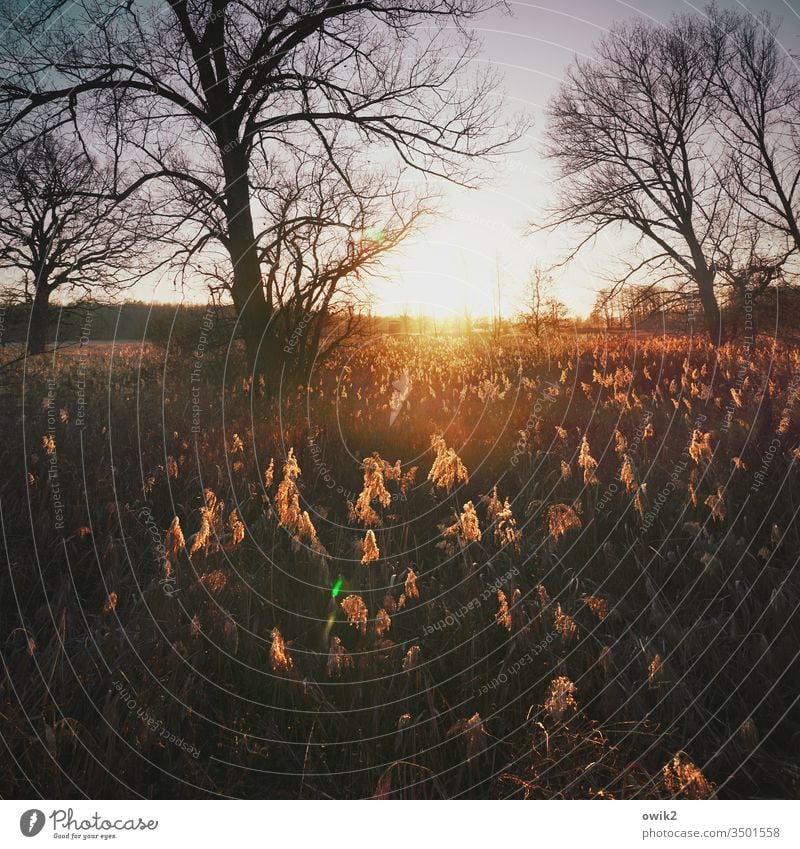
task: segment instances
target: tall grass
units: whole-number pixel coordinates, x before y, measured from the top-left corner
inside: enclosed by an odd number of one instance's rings
[[[201,362],[151,346],[66,351],[20,365],[11,376],[2,414],[2,588],[0,614],[3,759],[0,786],[5,796],[463,797],[628,798],[791,796],[799,789],[797,487],[799,351],[764,339],[751,348],[714,350],[695,338],[551,340],[547,349],[514,340],[375,338],[316,369],[307,390],[292,385],[270,400],[258,383],[237,379],[239,362],[209,355]]]

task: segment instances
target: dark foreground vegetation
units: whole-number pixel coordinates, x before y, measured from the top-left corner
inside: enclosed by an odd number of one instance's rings
[[[630,339],[548,337],[539,344],[403,336],[370,339],[314,370],[308,391],[287,384],[270,400],[260,383],[238,377],[244,355],[174,354],[154,346],[77,346],[7,370],[2,407],[0,698],[3,747],[0,790],[5,797],[231,796],[236,797],[792,797],[800,790],[798,687],[798,409],[800,355],[774,340],[717,349],[689,337]]]

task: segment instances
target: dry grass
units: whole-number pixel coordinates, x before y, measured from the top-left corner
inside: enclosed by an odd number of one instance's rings
[[[207,355],[198,384],[191,381],[192,364],[170,360],[157,348],[59,352],[10,375],[2,408],[2,593],[0,599],[2,761],[0,790],[5,797],[227,796],[420,798],[466,796],[642,798],[795,795],[800,789],[798,691],[798,479],[798,350],[763,340],[748,353],[685,339],[554,341],[548,353],[510,340],[498,346],[479,339],[378,339],[315,372],[308,393],[294,387],[275,402]],[[391,386],[404,373],[412,386],[399,402]],[[200,432],[192,432],[192,401],[200,397]],[[78,386],[85,394],[85,427],[78,423]]]

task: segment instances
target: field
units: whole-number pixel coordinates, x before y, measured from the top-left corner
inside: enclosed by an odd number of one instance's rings
[[[553,337],[541,342],[485,335],[365,339],[314,370],[308,390],[245,380],[238,350],[167,350],[150,345],[76,346],[6,368],[2,398],[2,593],[0,597],[2,756],[0,790],[4,797],[571,798],[787,798],[800,792],[798,506],[800,351],[770,339],[718,349],[689,337]]]

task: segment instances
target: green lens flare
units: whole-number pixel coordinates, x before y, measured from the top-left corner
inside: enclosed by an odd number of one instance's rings
[[[364,236],[366,240],[376,243],[381,243],[385,237],[382,229],[378,227],[369,227],[364,232]]]
[[[340,577],[335,583],[332,588],[331,593],[332,598],[336,598],[340,592],[343,584],[343,581]]]

